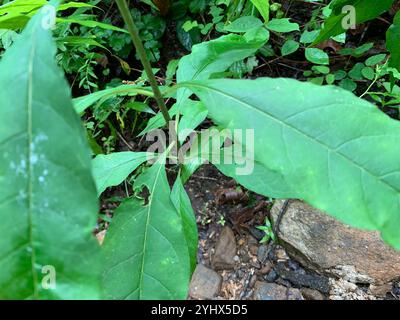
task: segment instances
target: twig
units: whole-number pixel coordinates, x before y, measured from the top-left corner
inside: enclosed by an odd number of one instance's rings
[[[117,130],[115,131],[118,136],[127,147],[130,151],[135,151],[132,147],[120,133]]]
[[[285,214],[290,203],[290,199],[286,199],[279,213],[276,221],[274,225],[273,232],[276,236],[278,236],[279,228],[281,221],[284,215]]]

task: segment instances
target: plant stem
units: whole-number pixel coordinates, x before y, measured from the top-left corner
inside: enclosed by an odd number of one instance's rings
[[[138,30],[134,22],[132,17],[128,6],[125,0],[116,0],[116,2],[129,32],[142,64],[144,68],[150,83],[152,90],[154,93],[154,97],[160,109],[167,124],[168,124],[171,119],[166,106],[162,95],[159,88],[154,74],[142,43],[141,39],[140,39]]]

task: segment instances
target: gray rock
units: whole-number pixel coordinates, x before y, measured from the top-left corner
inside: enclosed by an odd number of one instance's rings
[[[266,262],[266,264],[262,266],[263,267],[255,272],[259,275],[265,275],[269,273],[271,271],[272,267],[271,263],[270,262]]]
[[[300,290],[296,288],[289,288],[287,291],[287,299],[290,300],[304,300],[304,299]]]
[[[391,283],[387,283],[387,284],[375,286],[376,285],[371,285],[369,288],[369,293],[374,296],[376,297],[385,298],[387,294],[391,292],[393,284]]]
[[[259,261],[263,263],[267,260],[269,249],[270,248],[266,245],[261,245],[258,249],[257,256]]]
[[[264,277],[266,281],[270,282],[274,282],[278,277],[278,276],[277,272],[273,269]]]
[[[287,288],[283,286],[272,283],[267,283],[258,281],[255,285],[253,296],[253,300],[286,300],[288,299],[287,294]]]
[[[233,231],[228,227],[224,227],[221,232],[220,236],[215,248],[215,252],[212,261],[212,266],[214,270],[230,270],[234,268],[235,264],[235,257],[237,252],[236,241]]]
[[[289,269],[285,267],[284,263],[279,262],[276,266],[276,270],[279,276],[293,284],[296,287],[307,287],[318,290],[324,293],[329,293],[330,289],[329,280],[328,278],[322,276],[309,274],[305,274],[295,271]]]
[[[251,245],[249,248],[250,253],[255,256],[257,255],[258,251],[258,246],[256,245]]]
[[[303,297],[307,300],[325,300],[325,296],[321,293],[319,291],[308,288],[301,288],[300,290],[302,294]]]
[[[339,276],[351,282],[364,283],[385,284],[400,276],[400,253],[391,248],[382,241],[378,232],[363,231],[348,226],[312,207],[298,200],[292,200],[281,222],[279,236],[288,254],[308,268],[336,277]],[[275,221],[285,201],[277,201],[271,211],[273,220]]]
[[[189,294],[193,299],[204,300],[208,300],[214,298],[219,292],[221,287],[222,279],[220,275],[214,271],[208,268],[201,264],[199,264],[196,268],[191,281],[190,285]]]
[[[288,288],[284,286],[273,283],[267,283],[259,281],[255,283],[253,296],[253,300],[304,300],[300,290],[293,288]]]

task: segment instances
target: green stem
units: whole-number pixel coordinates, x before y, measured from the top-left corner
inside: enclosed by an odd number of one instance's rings
[[[142,64],[144,68],[150,83],[152,89],[154,93],[154,97],[160,109],[167,124],[168,124],[171,119],[166,106],[162,95],[159,88],[154,74],[142,43],[141,39],[140,39],[138,30],[134,22],[132,17],[128,6],[125,0],[116,0],[119,10],[127,26],[129,32]]]

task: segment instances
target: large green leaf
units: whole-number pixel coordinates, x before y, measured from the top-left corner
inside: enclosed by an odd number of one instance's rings
[[[250,0],[257,9],[263,18],[265,22],[268,22],[269,20],[269,15],[270,7],[269,0]]]
[[[356,17],[356,22],[357,24],[365,22],[374,19],[387,10],[392,6],[394,0],[335,0],[331,2],[330,7],[332,8],[332,12],[325,22],[324,26],[317,38],[314,42],[314,44],[318,43],[340,34],[346,31],[343,27],[342,23],[343,19],[346,15],[346,13],[342,13],[342,8],[347,5],[353,6],[355,11]]]
[[[105,23],[100,22],[91,20],[85,20],[76,18],[72,16],[73,17],[63,18],[58,18],[55,20],[59,23],[72,23],[77,24],[91,28],[95,28],[97,27],[102,29],[115,31],[123,33],[128,33],[128,31],[124,29]]]
[[[93,172],[98,194],[99,196],[106,188],[119,185],[138,167],[143,163],[153,158],[152,153],[140,152],[119,152],[106,155],[98,155],[93,161]]]
[[[230,67],[234,62],[239,61],[253,54],[265,44],[269,37],[268,31],[262,27],[254,31],[250,32],[244,35],[239,35],[231,34],[223,36],[211,41],[206,42],[193,46],[191,54],[185,56],[180,60],[177,73],[177,83],[194,80],[202,80],[209,79],[212,74],[224,71]],[[179,104],[190,96],[190,92],[184,89],[178,90],[177,100]]]
[[[100,297],[99,247],[91,233],[95,226],[98,207],[95,185],[92,178],[90,153],[82,125],[72,106],[69,88],[55,62],[56,48],[52,40],[50,31],[42,28],[41,24],[42,14],[32,19],[27,28],[3,57],[0,63],[0,206],[1,233],[0,242],[0,298],[7,299],[94,299]],[[42,272],[53,268],[56,273],[56,289],[45,289],[41,283],[45,276]]]
[[[189,254],[180,216],[170,198],[171,191],[166,176],[163,156],[150,168],[138,177],[135,183],[136,188],[146,186],[150,194],[147,205],[137,198],[128,199],[117,210],[105,239],[104,248],[106,259],[104,278],[105,291],[108,298],[117,299],[186,299],[191,271]]]
[[[387,37],[386,44],[387,48],[390,53],[389,66],[395,68],[399,71],[400,71],[400,11],[395,15],[393,23],[389,28],[386,34],[386,39]]]
[[[0,6],[0,29],[19,29],[24,27],[32,16],[36,14],[41,7],[50,3],[46,0],[16,0]],[[57,7],[57,11],[62,11],[67,10],[73,8],[80,8],[84,7],[89,8],[93,8],[94,6],[90,4],[77,2],[68,2]]]
[[[287,79],[276,79],[260,78],[256,80],[215,80],[192,82],[184,84],[199,96],[209,110],[210,117],[218,124],[225,128],[254,130],[254,143],[243,141],[249,156],[254,159],[255,171],[249,175],[237,175],[233,166],[225,165],[226,172],[236,178],[247,187],[265,195],[280,198],[297,198],[302,199],[347,223],[360,228],[380,230],[384,239],[396,248],[400,248],[400,233],[398,232],[400,223],[400,146],[398,142],[400,135],[400,123],[388,117],[373,105],[340,88],[334,87],[322,87]]]
[[[186,240],[188,247],[190,258],[191,270],[194,271],[197,263],[198,236],[196,218],[191,203],[190,199],[183,185],[180,175],[178,175],[173,187],[171,195],[171,199],[177,211],[180,215],[182,220],[183,229]]]
[[[82,113],[84,111],[89,107],[97,103],[101,103],[110,98],[117,96],[135,96],[139,94],[152,95],[151,91],[145,88],[140,84],[136,85],[121,85],[113,88],[109,88],[92,93],[85,96],[80,97],[73,100],[75,109],[78,113]]]

